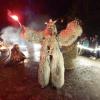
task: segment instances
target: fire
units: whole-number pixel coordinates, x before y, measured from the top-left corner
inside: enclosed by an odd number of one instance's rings
[[[21,27],[21,24],[17,15],[12,13],[9,9],[8,11],[8,16],[15,21],[18,22]]]
[[[10,15],[10,17],[16,21],[18,21],[18,16],[14,15]]]

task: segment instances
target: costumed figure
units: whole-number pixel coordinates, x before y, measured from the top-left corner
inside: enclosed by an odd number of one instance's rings
[[[42,44],[41,52],[40,57],[40,62],[38,70],[38,79],[41,86],[44,87],[48,85],[51,80],[52,85],[57,88],[61,88],[64,84],[64,60],[61,52],[60,49],[59,40],[58,42],[56,35],[57,37],[57,31],[55,23],[56,21],[49,20],[49,23],[45,23],[47,24],[47,26],[44,32],[44,38]]]
[[[50,82],[52,83],[54,87],[59,88],[61,88],[64,84],[64,74],[65,70],[64,65],[64,61],[62,53],[60,49],[60,48],[64,46],[65,47],[67,48],[73,44],[82,33],[82,28],[79,23],[78,20],[76,20],[69,22],[65,29],[63,30],[59,33],[57,33],[57,29],[55,23],[57,21],[53,21],[50,19],[48,23],[45,24],[47,25],[45,30],[38,32],[33,30],[31,38],[33,39],[30,39],[30,37],[25,37],[28,35],[28,31],[26,27],[26,32],[23,34],[25,35],[23,35],[26,40],[33,40],[30,42],[36,42],[41,43],[42,46],[40,56],[40,61],[38,71],[38,79],[39,83],[41,86],[42,87],[46,87],[49,83]],[[65,59],[66,63],[68,59],[67,60]],[[65,53],[67,53],[66,50]],[[42,40],[42,44],[41,42]]]
[[[66,70],[71,70],[75,68],[75,61],[74,63],[76,56],[77,58],[77,39],[81,36],[82,32],[82,29],[80,25],[79,20],[73,20],[75,21],[70,21],[72,22],[68,23],[67,27],[63,30],[61,31],[60,35],[62,46],[62,51],[64,58],[64,65]]]
[[[25,62],[23,61],[27,58],[25,56],[21,51],[18,44],[15,44],[11,50],[11,55],[10,60],[11,62],[16,64],[23,63]]]

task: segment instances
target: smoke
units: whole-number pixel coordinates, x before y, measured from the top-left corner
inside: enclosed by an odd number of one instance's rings
[[[21,30],[20,28],[16,28],[11,26],[9,26],[4,28],[0,31],[3,33],[1,36],[5,43],[6,41],[7,45],[11,46],[11,47],[15,44],[19,44],[21,50],[25,55],[27,57],[33,57],[34,61],[38,62],[40,59],[39,60],[40,56],[40,51],[41,45],[39,44],[34,43],[34,44],[27,41],[21,38],[20,34]]]
[[[10,26],[3,28],[1,31],[2,35],[1,36],[5,43],[8,45],[9,49],[11,49],[12,48],[14,44],[19,44],[21,50],[25,55],[26,56],[28,57],[28,52],[26,52],[27,50],[26,43],[25,45],[25,40],[21,38],[20,33],[21,29],[20,28],[16,28],[11,26]]]
[[[36,13],[36,12],[28,7],[27,7],[23,9],[21,13],[22,13],[23,17],[23,24],[28,27],[29,27],[34,30],[43,30],[45,28],[45,24],[44,23],[49,20],[49,16],[48,15]]]
[[[34,19],[30,21],[32,22],[28,23],[28,26],[35,30],[44,30],[45,28],[45,24],[43,24],[49,20],[49,17],[45,15],[46,16],[43,15],[39,16],[41,15],[36,15]]]
[[[1,31],[1,33],[4,33],[0,36],[4,39],[5,42],[15,44],[16,43],[20,43],[22,40],[20,36],[20,28],[16,28],[11,26],[10,26],[3,28]]]

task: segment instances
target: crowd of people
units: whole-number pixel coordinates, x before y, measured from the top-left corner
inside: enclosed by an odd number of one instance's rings
[[[78,42],[78,45],[82,45],[78,47],[78,54],[80,55],[84,55],[92,57],[93,56],[96,58],[100,58],[100,38],[99,40],[100,37],[96,34],[92,35],[94,36],[86,36],[86,35],[80,38]]]

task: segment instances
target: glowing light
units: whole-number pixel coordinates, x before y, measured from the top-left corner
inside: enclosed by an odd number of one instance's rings
[[[19,23],[20,27],[21,25],[21,23],[20,23],[17,15],[10,15],[11,18]]]
[[[34,61],[39,62],[40,60],[40,54],[41,44],[35,43],[33,44],[34,52]]]
[[[82,45],[78,44],[77,46],[78,48],[88,50],[92,52],[93,51],[95,50],[92,48],[86,47]]]
[[[18,16],[14,15],[9,16],[16,21],[18,21]]]
[[[0,50],[6,50],[8,48],[4,46],[2,46],[1,48],[0,46]]]
[[[96,48],[95,47],[95,51],[100,51],[100,47]]]
[[[82,46],[84,45],[79,44],[79,41],[77,45],[78,48],[88,50],[88,51],[96,53],[96,52],[100,51],[100,47],[93,48]]]
[[[19,23],[20,27],[21,25],[21,24],[17,15],[13,14],[9,9],[8,11],[8,16],[14,20]]]

